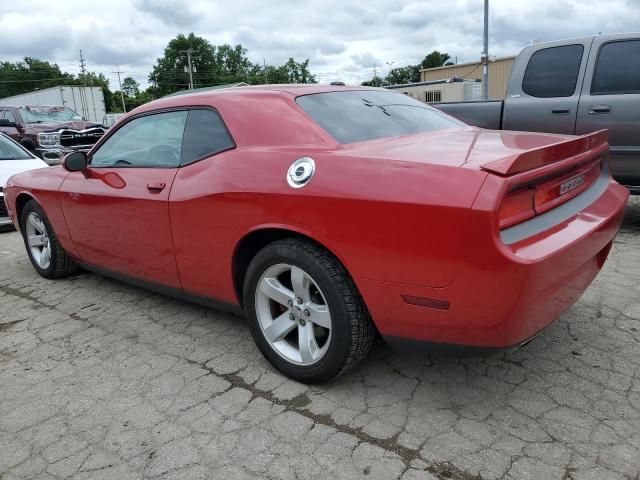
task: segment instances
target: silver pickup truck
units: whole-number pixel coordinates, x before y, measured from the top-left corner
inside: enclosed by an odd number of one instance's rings
[[[613,177],[636,194],[640,194],[640,33],[630,34],[606,35],[530,45],[518,55],[513,66],[504,101],[437,103],[432,105],[471,124],[484,128],[573,134],[580,135],[605,128],[609,129],[610,157]]]

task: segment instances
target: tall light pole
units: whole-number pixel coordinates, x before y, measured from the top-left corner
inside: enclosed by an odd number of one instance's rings
[[[483,51],[481,60],[483,64],[483,99],[488,101],[488,81],[489,83],[488,66],[489,61],[488,44],[489,40],[488,38],[489,34],[488,29],[489,5],[489,0],[484,0],[484,40]]]

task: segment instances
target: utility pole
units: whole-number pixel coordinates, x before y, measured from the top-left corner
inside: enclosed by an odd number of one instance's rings
[[[489,5],[489,0],[484,0],[484,40],[483,51],[481,59],[483,66],[483,99],[488,101],[488,84],[489,80],[488,69],[489,59],[488,44],[489,40],[488,38],[489,34],[488,29]]]
[[[81,49],[80,52],[80,64],[79,62],[82,78],[84,84],[84,81],[86,73],[86,62],[83,56],[82,51]]]
[[[266,65],[266,60],[263,56],[263,65],[264,79],[264,83],[267,84],[268,84],[268,75]]]
[[[110,73],[114,73],[117,74],[118,78],[119,86],[120,90],[120,94],[122,103],[123,111],[124,112],[126,113],[126,109],[123,91],[122,88],[122,86],[120,74],[125,72],[119,71],[114,71]]]
[[[191,54],[193,53],[193,49],[190,48],[179,53],[186,53],[187,57],[188,64],[189,82],[189,89],[193,89],[194,88],[193,79],[193,70],[192,65]]]

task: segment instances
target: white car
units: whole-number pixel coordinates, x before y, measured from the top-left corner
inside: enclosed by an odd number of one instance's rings
[[[12,222],[8,216],[7,209],[4,200],[4,187],[8,179],[15,174],[26,171],[41,168],[49,168],[48,164],[41,159],[35,156],[3,133],[0,133],[0,229],[5,229],[12,226]]]

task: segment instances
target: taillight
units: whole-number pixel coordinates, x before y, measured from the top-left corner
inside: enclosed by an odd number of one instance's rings
[[[500,228],[505,228],[534,217],[536,213],[534,207],[534,197],[535,191],[531,189],[525,189],[509,193],[503,200],[499,212],[499,224]]]
[[[499,210],[499,225],[501,229],[522,222],[547,211],[573,198],[588,189],[598,178],[601,172],[601,166],[599,162],[574,171],[540,183],[516,190],[507,194],[503,200]]]
[[[589,166],[556,179],[551,180],[536,186],[535,203],[535,210],[537,214],[545,212],[560,204],[565,202],[576,196],[585,190],[595,182],[600,174],[600,163]]]

